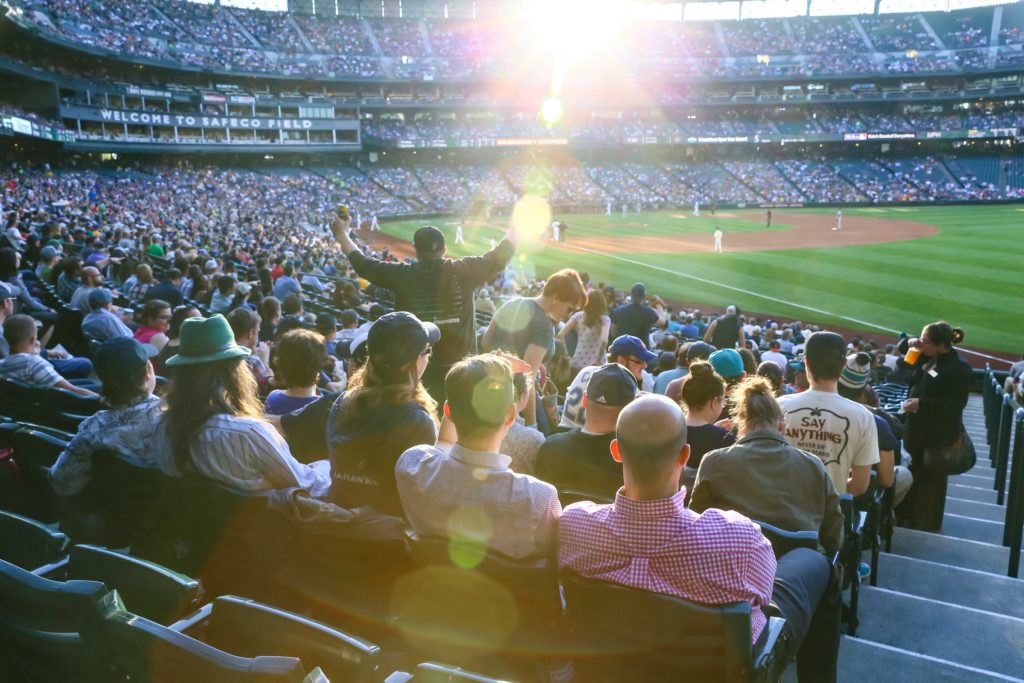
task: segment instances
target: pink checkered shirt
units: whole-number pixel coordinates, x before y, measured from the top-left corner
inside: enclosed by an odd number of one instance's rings
[[[621,488],[611,506],[582,501],[565,508],[559,523],[558,563],[585,577],[609,581],[654,592],[673,595],[704,604],[721,604],[746,600],[752,603],[751,631],[755,642],[767,620],[760,607],[771,601],[776,564],[771,544],[750,520],[736,512],[711,508],[699,515],[683,506],[686,492],[684,488],[670,498],[648,501],[638,501],[625,497]]]

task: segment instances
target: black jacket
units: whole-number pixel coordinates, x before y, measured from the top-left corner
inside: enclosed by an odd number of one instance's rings
[[[411,312],[423,321],[433,322],[441,329],[441,340],[434,347],[431,362],[450,366],[476,350],[475,292],[504,268],[515,253],[515,246],[506,238],[495,248],[480,256],[422,261],[411,264],[384,262],[354,251],[348,259],[357,273],[375,285],[389,289],[395,294],[395,309]]]
[[[924,368],[930,359],[922,355],[915,364],[909,394],[909,398],[918,398],[920,402],[918,411],[908,415],[904,439],[907,450],[912,454],[919,454],[927,447],[941,447],[953,444],[959,438],[962,422],[962,414],[968,399],[972,369],[953,349],[949,353],[938,356],[932,373],[926,372]]]

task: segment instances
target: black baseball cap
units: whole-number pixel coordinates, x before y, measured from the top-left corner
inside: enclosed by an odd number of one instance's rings
[[[328,335],[336,330],[336,321],[332,314],[324,312],[317,315],[315,321],[315,325],[317,332],[324,336]]]
[[[445,246],[445,239],[443,233],[437,228],[433,226],[426,226],[417,230],[414,235],[413,241],[417,255],[428,256],[439,256],[443,253]]]
[[[716,347],[703,341],[691,342],[687,347],[686,352],[686,360],[691,363],[697,360],[707,360],[711,354],[718,350]]]
[[[106,377],[114,377],[118,375],[134,372],[145,365],[149,358],[157,355],[155,346],[145,345],[130,337],[115,337],[102,342],[96,349],[93,360],[96,372],[101,381]]]
[[[592,374],[588,385],[586,394],[588,401],[596,404],[619,407],[627,405],[636,398],[638,387],[636,379],[630,371],[617,363],[609,363],[604,365]]]
[[[415,315],[404,311],[395,311],[382,316],[371,325],[367,337],[368,353],[375,361],[388,363],[395,367],[402,366],[418,357],[426,348],[428,344],[435,344],[440,338],[440,329],[432,323],[420,321]]]

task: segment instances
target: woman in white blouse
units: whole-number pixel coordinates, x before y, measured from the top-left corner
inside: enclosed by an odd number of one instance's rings
[[[562,341],[574,328],[577,332],[577,343],[575,351],[570,362],[570,374],[574,378],[583,367],[604,365],[611,321],[607,313],[607,304],[602,292],[593,290],[588,293],[588,300],[584,309],[573,314],[556,337]]]

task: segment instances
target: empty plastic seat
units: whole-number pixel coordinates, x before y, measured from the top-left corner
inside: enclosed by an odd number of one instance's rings
[[[51,565],[66,557],[69,540],[65,534],[36,520],[12,513],[0,511],[0,558],[25,570],[32,571]]]

